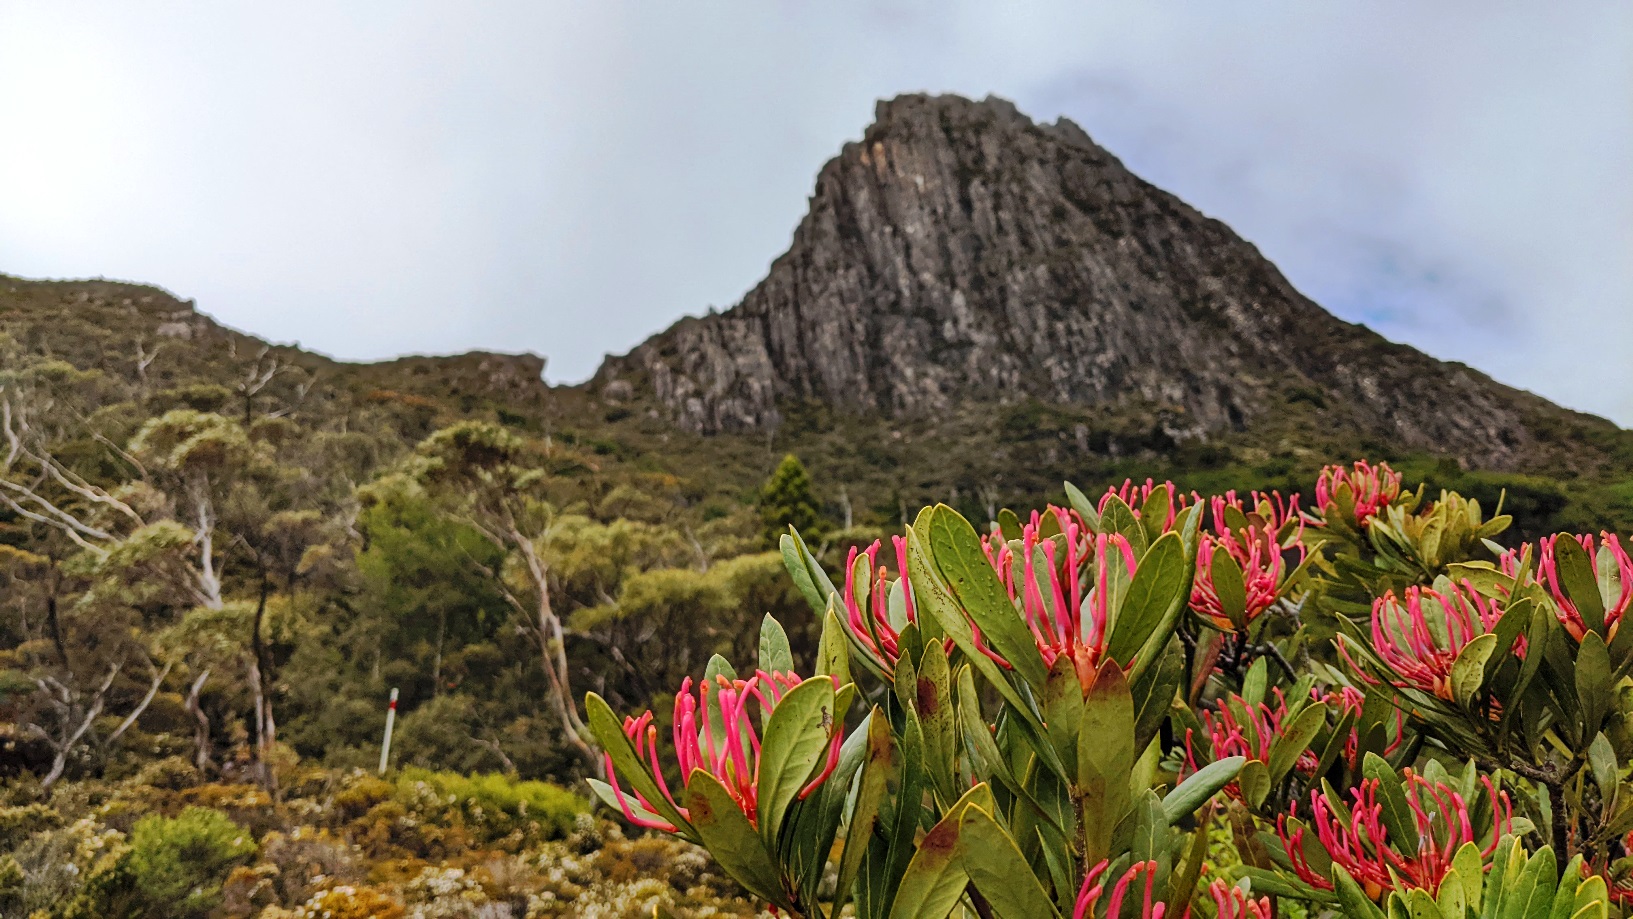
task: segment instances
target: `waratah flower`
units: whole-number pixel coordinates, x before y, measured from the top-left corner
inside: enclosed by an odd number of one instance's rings
[[[1358,718],[1364,708],[1365,694],[1355,687],[1342,686],[1324,693],[1313,687],[1311,691],[1312,698],[1320,701],[1337,710],[1340,716],[1353,715]],[[1360,726],[1352,726],[1346,739],[1343,753],[1344,759],[1352,771],[1360,767]],[[1382,752],[1386,756],[1391,756],[1399,749],[1403,741],[1404,713],[1397,707],[1393,707],[1396,723],[1395,731]]]
[[[877,539],[863,551],[853,547],[847,556],[843,597],[847,613],[844,625],[860,648],[887,675],[892,673],[899,656],[898,642],[901,628],[917,620],[910,583],[904,578],[898,578],[902,604],[893,614],[891,607],[892,582],[888,580],[888,567],[877,563],[881,544]],[[906,571],[906,539],[895,535],[892,539],[899,575]],[[858,555],[865,556],[871,577],[865,580],[859,593],[856,581]]]
[[[755,725],[801,680],[795,673],[758,671],[748,679],[729,679],[723,676],[699,682],[694,692],[692,678],[684,680],[675,700],[672,733],[673,750],[683,789],[698,768],[718,779],[752,824],[757,824],[760,742]],[[659,759],[657,729],[649,710],[638,718],[625,717],[623,727],[641,761],[650,766],[653,779],[668,803],[684,817],[690,817],[671,792]],[[678,828],[657,814],[654,805],[637,791],[624,791],[609,755],[604,756],[608,781],[626,819],[637,825],[673,833]],[[829,754],[820,771],[797,795],[802,800],[820,786],[836,768],[843,736],[837,725],[830,727]]]
[[[1628,906],[1633,905],[1633,872],[1629,871],[1625,855],[1622,859],[1612,859],[1608,865],[1600,861],[1596,870],[1595,864],[1585,860],[1581,867],[1582,877],[1586,879],[1596,873],[1604,879],[1610,899],[1625,910]],[[1621,848],[1624,853],[1633,853],[1633,832],[1622,837]]]
[[[1300,497],[1297,493],[1287,498],[1274,491],[1267,493],[1252,491],[1245,502],[1233,489],[1223,495],[1213,496],[1210,501],[1215,531],[1221,534],[1229,533],[1232,529],[1229,522],[1227,510],[1232,509],[1241,512],[1250,525],[1257,526],[1260,531],[1268,534],[1274,539],[1281,539],[1284,530],[1291,524],[1302,530],[1303,520],[1298,508]]]
[[[1283,733],[1289,710],[1281,690],[1272,689],[1277,704],[1261,703],[1250,705],[1239,695],[1233,694],[1222,700],[1218,710],[1202,712],[1202,723],[1207,736],[1212,761],[1238,755],[1268,764],[1272,745]],[[1181,779],[1200,770],[1193,746],[1196,740],[1194,729],[1186,729],[1186,760],[1181,770]],[[1305,750],[1300,755],[1296,768],[1303,772],[1313,772],[1320,763],[1313,751]],[[1240,801],[1241,796],[1238,784],[1232,781],[1226,787],[1226,793]]]
[[[1166,490],[1168,494],[1168,504],[1163,526],[1164,533],[1172,528],[1178,514],[1188,503],[1186,496],[1182,495],[1171,481],[1159,484],[1148,478],[1143,484],[1138,484],[1129,478],[1120,486],[1112,486],[1100,497],[1096,510],[1103,514],[1112,496],[1116,496],[1139,516],[1143,507],[1149,500],[1152,494],[1159,490]]]
[[[1358,529],[1366,528],[1374,516],[1398,497],[1401,489],[1401,474],[1392,470],[1386,462],[1373,466],[1363,459],[1350,466],[1328,465],[1321,470],[1315,489],[1316,505],[1320,512],[1322,522],[1329,522],[1335,513],[1345,514],[1348,510],[1340,507],[1340,493],[1346,489],[1353,506],[1353,518],[1347,521]]]
[[[1607,643],[1615,634],[1616,628],[1633,599],[1633,560],[1623,548],[1617,535],[1602,531],[1600,541],[1587,534],[1575,536],[1586,552],[1593,569],[1604,611],[1605,637]],[[1560,621],[1573,638],[1580,641],[1588,630],[1577,603],[1568,596],[1562,585],[1558,571],[1555,536],[1541,538],[1539,549],[1539,567],[1543,584],[1553,601]]]
[[[1383,806],[1378,800],[1379,779],[1365,780],[1351,792],[1352,802],[1348,809],[1327,800],[1325,791],[1311,791],[1311,808],[1317,839],[1334,864],[1341,865],[1374,900],[1400,883],[1435,893],[1460,847],[1476,840],[1468,805],[1457,791],[1406,770],[1404,792],[1416,829],[1416,839],[1390,840],[1382,815]],[[1286,818],[1279,819],[1277,830],[1298,877],[1321,891],[1334,889],[1330,879],[1310,866],[1304,851],[1306,826],[1290,829]],[[1498,793],[1489,778],[1481,777],[1490,799],[1492,818],[1491,838],[1481,855],[1488,858],[1512,825],[1512,807],[1506,793]]]
[[[1466,580],[1446,593],[1419,586],[1406,587],[1403,601],[1391,591],[1374,601],[1372,609],[1373,649],[1396,675],[1394,686],[1415,688],[1453,702],[1451,676],[1454,663],[1465,646],[1479,636],[1493,630],[1504,613],[1496,600],[1484,597]]]
[[[900,633],[908,624],[917,623],[916,610],[910,581],[905,577],[907,561],[907,540],[900,536],[893,536],[892,541],[897,563],[897,580],[889,580],[889,568],[876,562],[882,543],[877,540],[864,550],[853,547],[848,554],[843,595],[846,611],[843,625],[861,650],[878,668],[887,680],[892,679],[900,654],[899,645]],[[857,580],[858,560],[861,556],[867,559],[866,567],[871,573],[871,584],[864,581],[859,592]],[[943,639],[944,650],[950,653],[955,645],[951,639]],[[900,606],[894,606],[893,593],[900,591]],[[985,650],[978,629],[975,629],[977,645]]]
[[[1225,530],[1218,534],[1202,532],[1198,545],[1196,569],[1190,601],[1191,609],[1223,632],[1244,629],[1274,604],[1288,572],[1288,564],[1271,531],[1263,531],[1251,524],[1246,530]],[[1213,572],[1214,554],[1221,550],[1235,560],[1242,571],[1246,602],[1239,622],[1232,619],[1217,593]],[[1301,564],[1307,550],[1302,543],[1296,543],[1295,551]]]
[[[1047,667],[1063,656],[1070,660],[1085,693],[1093,684],[1109,640],[1111,580],[1114,576],[1125,582],[1133,577],[1137,563],[1128,541],[1118,534],[1090,534],[1075,513],[1056,507],[1049,508],[1059,535],[1042,537],[1044,518],[1035,512],[1017,544],[1007,543],[987,546],[988,556],[1012,599],[1020,609]]]
[[[1255,899],[1239,887],[1227,883],[1222,879],[1214,881],[1209,888],[1209,893],[1215,902],[1217,910],[1216,919],[1272,919],[1274,914],[1270,899],[1266,897]]]
[[[1146,877],[1138,911],[1133,914],[1140,919],[1162,919],[1166,914],[1166,903],[1154,900],[1155,875],[1160,865],[1155,861],[1134,862],[1113,886],[1105,911],[1101,914],[1109,919],[1119,919],[1123,914],[1123,904],[1130,886],[1142,874]],[[1105,885],[1101,879],[1109,867],[1109,861],[1102,861],[1089,872],[1081,886],[1074,905],[1073,919],[1091,919],[1096,916],[1096,907],[1104,891]],[[1190,912],[1188,908],[1174,919],[1186,919]]]

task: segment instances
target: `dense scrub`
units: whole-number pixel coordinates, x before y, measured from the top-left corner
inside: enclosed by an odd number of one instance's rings
[[[851,553],[832,576],[795,530],[781,540],[788,571],[824,625],[814,669],[800,671],[781,623],[767,616],[751,670],[715,658],[700,682],[682,681],[667,719],[649,712],[619,720],[595,693],[585,698],[589,721],[612,767],[592,788],[631,823],[703,844],[744,887],[789,915],[1091,917],[1341,915],[1357,919],[1392,917],[1620,916],[1633,901],[1633,632],[1619,628],[1633,600],[1633,563],[1617,534],[1559,534],[1509,548],[1498,541],[1513,522],[1454,492],[1408,491],[1387,464],[1326,467],[1310,496],[1229,492],[1207,498],[1148,481],[1091,497],[1068,485],[1069,504],[1022,517],[1006,510],[979,530],[947,505],[923,509],[902,535]]]

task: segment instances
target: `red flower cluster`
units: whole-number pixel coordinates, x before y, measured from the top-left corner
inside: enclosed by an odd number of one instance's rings
[[[1271,901],[1268,897],[1253,899],[1241,888],[1228,884],[1222,879],[1213,881],[1209,888],[1209,893],[1215,902],[1217,910],[1216,919],[1272,919],[1274,913]]]
[[[1162,919],[1166,914],[1166,903],[1153,902],[1155,875],[1159,867],[1156,861],[1137,862],[1125,871],[1113,887],[1104,914],[1109,919],[1121,917],[1123,904],[1129,887],[1142,873],[1145,877],[1143,899],[1137,916],[1141,919]],[[1106,885],[1100,880],[1109,867],[1109,861],[1102,861],[1088,873],[1075,901],[1073,919],[1085,919],[1093,916]],[[1186,919],[1189,915],[1188,907],[1177,919]]]
[[[1484,597],[1466,580],[1446,593],[1418,586],[1406,587],[1404,600],[1398,599],[1392,591],[1374,601],[1372,609],[1373,649],[1399,677],[1392,685],[1413,687],[1453,702],[1451,679],[1453,665],[1464,647],[1478,636],[1494,629],[1504,613],[1496,600]]]
[[[1190,601],[1190,608],[1221,631],[1235,631],[1252,623],[1275,603],[1280,589],[1288,573],[1287,563],[1272,533],[1261,532],[1255,525],[1244,531],[1227,531],[1220,534],[1203,533],[1198,544],[1197,564]],[[1240,623],[1234,622],[1226,611],[1218,594],[1213,571],[1214,554],[1222,550],[1235,561],[1242,571],[1246,602]],[[1300,542],[1295,548],[1301,564],[1307,550]]]
[[[910,583],[905,579],[907,542],[902,536],[893,536],[892,540],[897,562],[904,607],[899,615],[893,616],[890,607],[891,583],[888,579],[888,568],[877,563],[881,542],[876,540],[865,550],[851,549],[847,557],[843,599],[847,613],[844,624],[858,645],[887,676],[893,673],[899,654],[898,644],[901,628],[917,620]],[[871,584],[863,583],[860,597],[855,579],[859,554],[865,557],[872,573]]]
[[[1365,780],[1351,792],[1352,802],[1349,807],[1328,800],[1324,791],[1311,792],[1312,815],[1318,841],[1336,865],[1341,866],[1375,899],[1396,885],[1396,878],[1410,886],[1434,892],[1450,868],[1457,849],[1475,839],[1468,806],[1459,793],[1444,784],[1431,783],[1408,769],[1405,773],[1405,794],[1416,828],[1416,840],[1391,840],[1383,822],[1377,779]],[[1299,878],[1319,890],[1333,890],[1331,880],[1312,868],[1304,853],[1306,827],[1300,826],[1290,831],[1285,817],[1278,821],[1278,832]],[[1497,792],[1489,778],[1481,777],[1491,802],[1493,824],[1490,842],[1481,853],[1488,858],[1512,824],[1512,807],[1506,794]]]
[[[1207,711],[1202,714],[1202,724],[1208,735],[1212,761],[1237,755],[1268,764],[1272,745],[1282,734],[1289,711],[1281,689],[1273,689],[1277,704],[1261,703],[1250,705],[1238,695],[1232,694],[1222,702],[1217,712]],[[1180,779],[1199,770],[1193,745],[1195,733],[1189,728],[1186,733],[1186,760]],[[1304,772],[1313,772],[1320,763],[1314,752],[1304,750],[1294,767]],[[1241,800],[1238,784],[1232,781],[1225,789],[1230,796]]]
[[[1311,689],[1312,698],[1318,699],[1330,706],[1336,707],[1339,713],[1359,716],[1364,708],[1365,697],[1363,692],[1353,687],[1344,686],[1323,694],[1317,689]],[[1360,732],[1358,727],[1352,727],[1346,740],[1343,755],[1345,761],[1353,771],[1360,766],[1359,752]],[[1403,741],[1404,714],[1399,708],[1395,708],[1396,727],[1394,736],[1382,751],[1385,756],[1391,756],[1399,749]]]
[[[684,681],[675,700],[672,734],[673,748],[683,786],[689,781],[698,768],[718,779],[751,822],[757,825],[760,743],[754,724],[761,719],[750,712],[750,702],[755,703],[761,714],[770,713],[785,694],[803,681],[793,673],[759,671],[747,680],[722,677],[700,681],[695,692],[690,676]],[[649,710],[638,718],[625,717],[623,727],[641,761],[649,765],[657,786],[670,805],[684,817],[690,816],[670,791],[659,760],[657,730]],[[619,781],[610,755],[604,755],[608,780],[625,818],[636,825],[674,833],[678,828],[657,814],[654,805],[637,791],[625,792]],[[829,753],[821,772],[798,793],[802,800],[823,783],[837,766],[842,740],[841,730],[832,727]]]
[[[1286,498],[1276,491],[1266,493],[1255,491],[1250,492],[1248,502],[1244,502],[1233,489],[1223,495],[1210,498],[1210,504],[1216,532],[1223,534],[1230,530],[1227,511],[1233,509],[1242,513],[1249,523],[1275,538],[1290,524],[1296,523],[1302,530],[1303,520],[1298,508],[1300,497],[1297,493]]]
[[[1017,603],[1047,667],[1063,656],[1070,660],[1085,692],[1093,684],[1109,640],[1109,580],[1116,566],[1131,580],[1137,564],[1131,545],[1120,534],[1091,534],[1074,512],[1053,506],[1048,510],[1059,530],[1059,536],[1042,537],[1044,518],[1036,512],[1023,528],[1018,557],[1011,543],[986,544],[987,554],[1013,602]]]
[[[1596,582],[1607,587],[1601,587],[1601,600],[1604,606],[1605,638],[1608,643],[1633,599],[1633,562],[1615,534],[1603,532],[1598,542],[1592,535],[1584,534],[1575,536],[1586,552],[1593,567]],[[1579,641],[1586,635],[1587,627],[1576,603],[1567,594],[1560,583],[1555,547],[1559,536],[1541,538],[1539,548],[1539,566],[1543,584],[1553,600],[1558,612],[1558,618],[1572,636]],[[1505,568],[1512,568],[1509,557],[1505,557]],[[1614,565],[1614,571],[1602,570]]]
[[[1164,533],[1172,528],[1178,514],[1192,499],[1199,500],[1198,496],[1192,495],[1189,499],[1180,493],[1171,481],[1159,484],[1148,478],[1143,484],[1135,483],[1132,479],[1128,479],[1120,486],[1109,487],[1107,491],[1099,500],[1096,510],[1103,514],[1111,497],[1116,496],[1139,516],[1142,508],[1154,492],[1165,489],[1168,493],[1168,507],[1163,526]]]
[[[1315,489],[1316,505],[1321,512],[1323,521],[1330,520],[1333,513],[1338,510],[1337,498],[1342,487],[1348,486],[1354,505],[1354,524],[1363,530],[1378,512],[1392,503],[1400,494],[1402,476],[1384,463],[1373,466],[1364,460],[1358,460],[1350,467],[1331,465],[1324,467],[1319,475]]]

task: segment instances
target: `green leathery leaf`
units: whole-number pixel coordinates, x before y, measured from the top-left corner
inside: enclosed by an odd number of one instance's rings
[[[801,562],[816,593],[822,602],[813,608],[819,610],[826,607],[827,599],[840,593],[825,571],[817,561],[796,529],[791,526],[785,537],[791,540],[796,558]]]
[[[1170,638],[1170,644],[1174,646],[1173,650],[1159,658],[1155,669],[1149,670],[1130,682],[1136,705],[1135,745],[1140,748],[1150,743],[1171,711],[1184,681],[1185,660],[1178,638]]]
[[[1486,663],[1485,678],[1488,682],[1505,661],[1510,658],[1513,647],[1518,637],[1524,633],[1530,621],[1531,600],[1523,599],[1509,605],[1492,631],[1497,637],[1496,647]]]
[[[1526,633],[1528,652],[1521,664],[1520,672],[1509,692],[1508,698],[1503,701],[1506,719],[1510,713],[1519,710],[1521,700],[1541,667],[1544,657],[1543,653],[1534,653],[1529,650],[1542,648],[1548,642],[1549,634],[1556,621],[1553,615],[1541,605],[1531,604],[1530,609],[1530,620]]]
[[[1584,860],[1582,854],[1578,853],[1571,858],[1560,876],[1561,880],[1554,894],[1550,910],[1546,915],[1548,919],[1569,919],[1573,911],[1576,890],[1584,874]]]
[[[1492,633],[1486,633],[1477,637],[1464,646],[1453,663],[1451,674],[1451,686],[1454,699],[1465,708],[1470,706],[1484,681],[1487,663],[1497,646],[1498,636]]]
[[[694,770],[687,783],[686,798],[688,811],[702,843],[725,871],[750,892],[785,909],[791,908],[784,896],[780,874],[762,839],[721,782],[712,775],[700,768]]]
[[[1015,841],[987,810],[972,805],[965,810],[960,837],[960,847],[965,870],[974,886],[993,907],[997,916],[1048,917],[1061,915],[1040,883]]]
[[[1602,635],[1605,629],[1605,605],[1594,570],[1593,560],[1574,534],[1560,533],[1554,537],[1553,548],[1554,560],[1561,587],[1575,606],[1587,629]]]
[[[1442,880],[1434,902],[1439,916],[1460,919],[1466,916],[1468,911],[1467,888],[1465,883],[1454,869],[1449,871]]]
[[[1085,857],[1089,865],[1109,856],[1114,828],[1128,811],[1131,801],[1129,781],[1135,762],[1134,736],[1135,720],[1132,696],[1120,667],[1108,660],[1101,668],[1084,704],[1078,734],[1076,794],[1084,805],[1082,837],[1088,846]]]
[[[1386,915],[1369,899],[1350,874],[1342,866],[1334,864],[1332,871],[1332,880],[1339,904],[1346,919],[1387,919]]]
[[[640,759],[620,723],[608,704],[595,692],[586,693],[585,702],[587,725],[605,754],[611,759],[614,771],[620,778],[621,783],[626,783],[654,806],[663,819],[677,827],[682,835],[695,839],[689,823],[661,792],[646,766]]]
[[[889,720],[876,705],[869,714],[863,727],[867,730],[866,753],[857,781],[854,804],[849,819],[839,866],[836,900],[833,911],[836,916],[841,909],[873,840],[881,806],[887,790],[890,773],[892,745]]]
[[[1506,901],[1499,919],[1546,919],[1558,883],[1557,864],[1551,847],[1544,846],[1529,859],[1516,882],[1505,895]]]
[[[977,801],[992,807],[990,787],[978,784],[956,802],[936,825],[923,837],[901,877],[889,915],[890,919],[945,919],[963,894],[970,877],[964,868],[960,840],[963,822],[967,810]]]
[[[1309,746],[1326,722],[1326,709],[1324,705],[1308,704],[1301,708],[1295,716],[1284,725],[1282,735],[1272,743],[1267,766],[1270,785],[1275,786],[1292,770],[1300,756]]]
[[[758,822],[768,844],[774,848],[787,811],[828,754],[833,732],[841,729],[835,720],[836,692],[831,677],[819,676],[806,680],[787,692],[774,707],[761,743],[758,773]]]
[[[998,511],[996,522],[999,528],[999,533],[1005,541],[1022,539],[1024,535],[1023,525],[1018,516],[1014,511],[1008,508],[1004,508]]]
[[[1077,770],[1077,740],[1084,701],[1081,685],[1070,657],[1061,654],[1051,668],[1041,694],[1040,705],[1049,739],[1068,771],[1074,775]]]
[[[1188,777],[1165,796],[1162,801],[1164,813],[1170,824],[1178,823],[1204,805],[1217,793],[1236,778],[1248,761],[1243,756],[1234,756],[1218,760],[1203,767]]]
[[[1362,772],[1365,778],[1378,780],[1377,790],[1378,802],[1381,806],[1381,818],[1391,840],[1415,840],[1418,836],[1417,827],[1399,776],[1386,760],[1374,753],[1368,753],[1363,760]]]
[[[1222,610],[1238,631],[1246,630],[1246,590],[1242,568],[1235,558],[1221,547],[1216,547],[1212,554],[1210,572],[1213,589],[1219,600]]]
[[[817,675],[833,676],[842,685],[852,682],[849,663],[849,638],[835,608],[830,605],[823,619],[823,627],[818,649]]]
[[[1462,889],[1463,900],[1469,908],[1478,913],[1482,906],[1482,894],[1485,882],[1485,874],[1480,846],[1470,841],[1459,848],[1453,859],[1453,870]]]
[[[926,749],[926,765],[936,791],[946,804],[957,799],[956,759],[957,728],[951,693],[951,676],[945,651],[938,641],[926,646],[915,683],[914,709],[920,720]]]
[[[1598,632],[1589,632],[1583,638],[1577,652],[1574,677],[1577,696],[1580,705],[1584,737],[1597,733],[1612,704],[1611,665],[1606,644]]]
[[[759,668],[769,673],[791,673],[795,667],[786,632],[781,625],[771,614],[767,612],[762,621],[759,644]]]
[[[1268,657],[1260,656],[1253,661],[1243,679],[1243,686],[1240,695],[1248,705],[1257,705],[1263,702],[1267,693],[1269,661]]]
[[[1598,874],[1585,879],[1578,887],[1574,895],[1572,919],[1607,919],[1609,900],[1608,887],[1604,878]]]
[[[1170,489],[1166,486],[1154,488],[1141,506],[1140,513],[1141,524],[1148,541],[1155,542],[1163,533],[1167,523],[1167,518],[1172,506],[1172,497]]]
[[[1409,919],[1443,919],[1439,908],[1432,897],[1425,891],[1421,889],[1413,889],[1406,893],[1406,908]]]
[[[1249,760],[1244,763],[1238,778],[1238,784],[1243,797],[1250,807],[1259,807],[1264,803],[1272,787],[1267,764],[1259,760]]]
[[[1146,541],[1145,533],[1132,509],[1121,497],[1115,494],[1109,494],[1105,499],[1105,506],[1101,513],[1101,532],[1123,535],[1135,550],[1137,555],[1143,552]]]
[[[1595,734],[1589,746],[1587,758],[1596,784],[1600,787],[1601,798],[1606,804],[1606,812],[1610,811],[1615,798],[1618,784],[1619,765],[1612,744],[1602,731]]]
[[[812,608],[819,616],[828,604],[827,597],[817,588],[798,546],[795,541],[797,537],[783,533],[779,538],[779,549],[784,565],[800,594]]]
[[[1064,489],[1068,502],[1079,514],[1092,531],[1097,533],[1101,531],[1101,522],[1099,513],[1095,503],[1084,493],[1070,482],[1064,482]],[[1011,537],[1006,532],[1006,538],[1019,538],[1019,535]]]
[[[1166,915],[1183,915],[1183,905],[1189,904],[1194,894],[1207,858],[1210,829],[1209,825],[1202,825],[1190,834],[1191,842],[1185,851],[1184,860],[1170,876],[1165,902],[1169,906]]]
[[[1177,533],[1168,533],[1158,538],[1138,561],[1135,573],[1112,627],[1106,653],[1113,659],[1127,666],[1153,637],[1159,635],[1164,625],[1176,609],[1182,609],[1189,598],[1191,566],[1181,538]],[[1166,644],[1166,635],[1161,635],[1161,642]]]
[[[984,639],[997,653],[1011,664],[1022,678],[1035,689],[1041,690],[1047,673],[1034,638],[986,556],[978,534],[970,523],[949,506],[937,505],[930,519],[929,543],[935,563],[962,607],[980,629]]]

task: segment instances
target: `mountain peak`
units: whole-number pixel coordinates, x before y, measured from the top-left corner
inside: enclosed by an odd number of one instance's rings
[[[601,392],[649,391],[678,426],[701,434],[776,427],[789,404],[815,402],[854,412],[900,417],[943,412],[963,401],[1036,401],[1085,406],[1147,405],[1162,415],[1164,428],[1180,439],[1243,430],[1277,413],[1296,391],[1341,423],[1406,448],[1448,453],[1481,465],[1510,466],[1533,439],[1527,417],[1547,403],[1339,320],[1300,294],[1256,249],[1225,226],[1135,176],[1068,119],[1039,125],[1003,99],[970,100],[951,95],[906,95],[878,103],[875,122],[824,166],[790,248],[738,305],[719,314],[684,320],[620,358],[609,358],[590,385]]]

